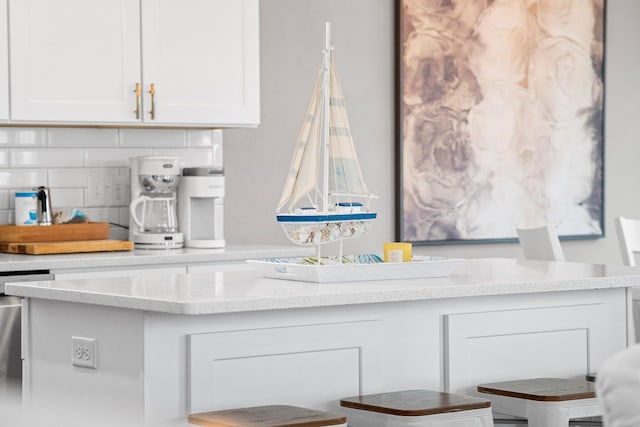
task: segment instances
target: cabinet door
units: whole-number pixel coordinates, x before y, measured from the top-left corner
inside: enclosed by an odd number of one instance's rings
[[[7,30],[8,26],[7,15],[7,4],[6,0],[0,0],[0,121],[6,121],[8,118],[8,61],[8,51]]]
[[[478,305],[468,312],[461,312],[444,315],[446,369],[445,376],[446,380],[445,389],[453,393],[469,391],[478,384],[522,378],[547,377],[584,377],[587,373],[597,371],[599,363],[627,346],[627,329],[623,326],[627,324],[627,299],[625,288],[557,293],[542,303],[540,298],[535,300],[540,305],[501,310],[492,309],[487,310]],[[535,298],[543,294],[530,296]]]
[[[140,53],[139,2],[130,0],[9,0],[11,93],[11,119],[15,121],[100,122],[135,122],[136,97],[135,92],[136,83],[140,81]]]
[[[257,125],[259,121],[259,19],[258,0],[142,0],[142,32],[144,99],[144,121],[169,124]],[[154,119],[150,115],[152,106],[149,91],[151,83],[155,86]]]
[[[329,402],[342,396],[358,395],[380,389],[384,370],[382,366],[383,343],[381,337],[381,325],[376,319],[352,322],[330,323],[284,327],[268,327],[217,332],[200,332],[187,335],[187,347],[189,412],[193,413],[239,406],[257,406],[267,404],[274,396],[293,405],[314,407],[320,402]]]

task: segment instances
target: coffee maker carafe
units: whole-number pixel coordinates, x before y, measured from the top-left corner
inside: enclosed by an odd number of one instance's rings
[[[183,234],[179,232],[177,212],[177,193],[180,174],[179,158],[173,157],[166,157],[144,156],[130,159],[131,176],[130,233],[130,238],[134,243],[136,248],[157,249],[183,248]]]
[[[225,246],[225,241],[223,235],[223,213],[224,207],[223,200],[225,193],[225,183],[224,172],[222,168],[208,167],[192,167],[183,169],[179,187],[179,219],[184,236],[186,247],[201,248],[221,248]]]

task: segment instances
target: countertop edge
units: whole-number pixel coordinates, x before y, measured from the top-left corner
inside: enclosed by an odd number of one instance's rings
[[[99,305],[146,311],[190,315],[200,315],[333,306],[398,302],[441,299],[572,291],[631,287],[640,285],[640,275],[631,274],[606,277],[589,277],[570,279],[528,281],[522,280],[494,284],[488,283],[470,284],[462,286],[456,284],[431,286],[427,278],[424,286],[416,286],[414,281],[411,286],[403,285],[404,279],[395,280],[398,288],[376,289],[375,281],[367,282],[372,284],[372,289],[358,290],[353,288],[352,284],[361,282],[351,282],[331,284],[334,290],[316,294],[306,294],[309,284],[304,282],[295,282],[272,279],[255,279],[267,280],[276,285],[285,285],[291,289],[294,295],[266,295],[250,296],[234,299],[178,300],[135,296],[110,293],[42,287],[38,282],[6,283],[5,292],[16,296]],[[299,292],[294,289],[300,285]],[[327,290],[320,285],[320,289]]]

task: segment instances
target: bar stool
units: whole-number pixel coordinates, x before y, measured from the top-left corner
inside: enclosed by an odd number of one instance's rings
[[[285,405],[270,405],[257,407],[239,408],[193,414],[188,417],[188,423],[206,427],[323,427],[327,426],[342,427],[347,427],[345,415],[338,413],[332,413],[305,408]]]
[[[495,412],[528,419],[529,427],[567,427],[571,419],[599,416],[603,414],[596,398],[594,383],[584,380],[573,380],[557,378],[536,378],[478,385],[477,390],[481,397],[490,398]]]
[[[426,390],[405,390],[393,392],[350,397],[341,399],[340,404],[347,417],[349,427],[434,427],[438,426],[455,427],[463,427],[471,425],[482,427],[492,427],[493,423],[490,400]]]

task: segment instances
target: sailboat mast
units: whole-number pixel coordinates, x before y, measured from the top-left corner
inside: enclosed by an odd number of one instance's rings
[[[328,213],[329,209],[329,198],[328,194],[329,190],[329,156],[330,134],[330,91],[331,83],[330,79],[331,71],[331,24],[326,22],[326,38],[324,55],[325,55],[324,65],[323,88],[323,104],[324,108],[323,129],[323,185],[322,189],[323,211]]]

